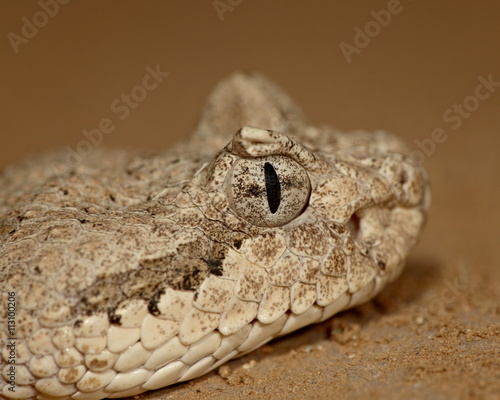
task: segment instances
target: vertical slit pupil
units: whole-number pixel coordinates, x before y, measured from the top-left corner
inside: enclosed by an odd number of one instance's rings
[[[268,203],[270,210],[272,214],[276,213],[280,205],[281,199],[281,187],[278,176],[273,166],[268,161],[264,165],[264,169],[266,189]]]

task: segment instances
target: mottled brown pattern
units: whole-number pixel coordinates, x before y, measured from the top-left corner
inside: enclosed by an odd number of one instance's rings
[[[9,292],[15,292],[18,381],[19,398],[78,398],[91,393],[96,398],[131,395],[197,377],[231,358],[254,349],[272,338],[326,318],[347,307],[369,299],[388,282],[398,276],[421,228],[429,201],[426,173],[405,154],[405,146],[386,132],[355,132],[346,134],[327,128],[308,125],[296,105],[279,89],[258,74],[236,73],[216,88],[193,135],[169,151],[141,153],[96,149],[77,164],[69,163],[62,151],[31,158],[0,173],[0,279],[4,288],[0,298],[1,369],[8,367],[7,307]],[[279,208],[271,210],[263,167],[267,163],[273,167],[281,189]],[[0,376],[0,392],[9,398],[8,383]]]

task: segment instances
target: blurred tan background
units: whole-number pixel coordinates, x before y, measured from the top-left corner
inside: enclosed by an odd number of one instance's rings
[[[251,0],[185,1],[65,1],[54,16],[43,19],[43,9],[37,1],[2,2],[0,16],[1,85],[0,165],[6,165],[26,155],[57,146],[75,145],[83,138],[81,130],[95,128],[104,116],[116,121],[116,130],[105,138],[105,146],[163,148],[191,130],[206,97],[215,83],[237,68],[261,71],[284,87],[303,108],[312,121],[331,124],[343,129],[366,128],[384,128],[413,140],[429,137],[435,127],[450,128],[441,118],[444,111],[474,92],[478,76],[491,74],[500,82],[499,20],[500,4],[495,2],[408,0],[392,0],[399,11],[366,47],[352,54],[348,63],[340,47],[341,42],[353,46],[356,26],[362,29],[375,18],[370,14],[388,8],[388,1],[259,1]],[[492,124],[498,121],[500,94],[498,90],[455,131],[449,130],[449,140],[436,151],[435,157],[443,157],[461,141],[467,142],[469,151],[476,152],[486,140],[500,142]],[[157,66],[171,74],[122,121],[109,105],[141,83],[147,66]],[[41,25],[34,37],[21,41],[26,20]],[[53,0],[41,0],[49,5]]]
[[[498,315],[498,296],[500,219],[499,215],[500,131],[500,2],[443,0],[311,1],[214,0],[206,1],[113,1],[44,0],[38,1],[1,1],[0,7],[0,168],[31,154],[55,147],[77,146],[85,137],[82,131],[97,128],[103,118],[111,119],[116,129],[104,136],[102,146],[154,149],[165,148],[190,132],[212,87],[235,69],[258,70],[274,80],[302,106],[310,121],[332,125],[345,130],[382,128],[403,136],[414,147],[414,154],[429,171],[433,186],[433,204],[426,231],[414,255],[413,265],[435,265],[434,283],[421,290],[442,290],[444,277],[455,278],[457,265],[463,265],[480,278],[467,286],[472,296],[482,293],[491,297],[491,315]],[[148,67],[169,73],[153,90],[140,89]],[[459,375],[449,378],[450,393],[463,394]],[[411,292],[412,279],[424,277],[411,272],[400,279]],[[123,94],[143,100],[125,108]]]
[[[103,118],[110,118],[116,128],[103,138],[102,146],[132,148],[166,148],[192,130],[207,96],[217,82],[236,69],[258,70],[278,83],[302,106],[311,122],[333,125],[341,129],[386,129],[406,138],[429,171],[433,182],[434,212],[450,216],[449,224],[435,224],[440,236],[449,235],[451,223],[460,232],[466,219],[470,236],[484,235],[486,228],[499,230],[500,220],[498,211],[500,159],[498,153],[500,146],[500,2],[410,0],[348,1],[259,1],[251,0],[171,1],[112,1],[42,0],[1,3],[0,20],[1,83],[0,110],[0,168],[30,154],[56,147],[76,147],[85,137],[82,131],[96,129]],[[170,74],[151,90],[140,89],[148,67]],[[481,79],[498,83],[478,93],[485,100],[473,99]],[[478,208],[492,210],[486,221],[473,216]],[[126,104],[121,96],[131,94],[142,101]],[[440,130],[439,143],[432,136],[436,129]],[[445,190],[445,184],[455,184],[452,190]],[[479,242],[469,241],[464,246],[475,246]]]

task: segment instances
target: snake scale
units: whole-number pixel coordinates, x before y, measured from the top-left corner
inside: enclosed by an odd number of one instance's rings
[[[33,157],[3,170],[0,175],[0,239],[1,321],[0,395],[8,399],[97,399],[129,396],[199,377],[233,358],[252,351],[272,339],[317,322],[324,321],[340,311],[367,301],[399,275],[422,227],[430,201],[426,172],[409,157],[407,148],[399,139],[383,131],[343,133],[329,127],[309,125],[296,105],[279,88],[259,74],[237,72],[216,86],[192,135],[168,151],[132,152],[96,148],[76,163],[63,150]]]

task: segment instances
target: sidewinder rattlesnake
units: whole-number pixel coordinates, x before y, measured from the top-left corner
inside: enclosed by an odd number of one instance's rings
[[[63,151],[30,158],[0,173],[0,279],[2,283],[0,328],[1,358],[0,394],[9,399],[93,399],[125,397],[197,377],[278,337],[369,300],[400,274],[406,257],[418,238],[430,200],[426,172],[409,157],[407,148],[399,139],[383,131],[342,133],[327,127],[309,125],[289,97],[265,78],[254,73],[235,73],[216,87],[192,136],[168,151],[134,152],[96,149],[79,163],[71,163]]]

